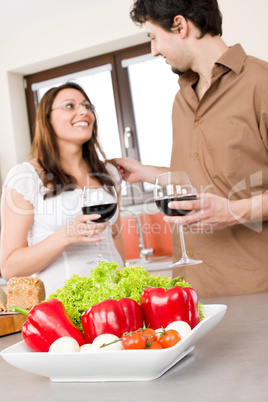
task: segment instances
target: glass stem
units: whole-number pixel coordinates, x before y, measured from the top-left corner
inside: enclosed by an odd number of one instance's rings
[[[101,247],[101,241],[99,241],[98,244],[98,260],[101,261],[102,260]]]
[[[184,238],[183,229],[182,225],[179,225],[179,231],[180,239],[182,254],[182,258],[188,258],[186,252],[185,243]]]

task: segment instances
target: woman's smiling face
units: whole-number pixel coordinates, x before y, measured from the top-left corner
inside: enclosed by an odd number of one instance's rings
[[[93,127],[95,122],[95,116],[90,103],[79,90],[71,88],[66,88],[59,92],[55,98],[52,105],[50,120],[59,142],[73,142],[78,144],[82,144],[89,140],[92,136]]]

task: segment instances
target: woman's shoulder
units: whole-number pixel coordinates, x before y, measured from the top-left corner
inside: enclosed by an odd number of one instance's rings
[[[15,165],[10,168],[6,176],[6,181],[8,180],[15,175],[19,174],[32,173],[35,171],[32,165],[28,162],[23,162]]]
[[[110,162],[106,162],[106,167],[109,173],[112,177],[115,182],[116,186],[120,188],[122,180],[122,178],[117,168],[114,164]]]
[[[28,199],[28,195],[33,193],[39,178],[37,173],[33,165],[29,162],[23,162],[15,165],[9,170],[6,176],[3,187],[8,187],[15,190],[26,198]]]
[[[43,170],[38,161],[37,158],[33,158],[35,159],[32,159],[24,163],[27,164],[32,170],[34,169],[38,175],[43,171],[41,170]]]

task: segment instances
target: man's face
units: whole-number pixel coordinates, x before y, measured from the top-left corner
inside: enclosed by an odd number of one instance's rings
[[[151,51],[154,57],[161,55],[165,58],[166,63],[170,65],[173,72],[179,74],[183,73],[190,68],[188,54],[186,49],[185,42],[182,38],[178,30],[174,30],[174,32],[168,32],[158,25],[153,23],[147,20],[144,25],[148,36],[151,40]]]

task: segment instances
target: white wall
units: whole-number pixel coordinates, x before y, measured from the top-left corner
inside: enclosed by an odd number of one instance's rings
[[[133,24],[129,17],[129,11],[133,0],[113,0],[109,6],[103,7],[78,15],[73,16],[70,20],[63,20],[45,27],[41,27],[25,34],[0,42],[0,118],[1,122],[0,139],[0,151],[1,173],[2,181],[11,166],[24,160],[30,148],[30,139],[23,82],[23,76],[40,71],[130,46],[142,43],[148,40],[144,30]],[[220,7],[223,14],[223,38],[229,46],[240,41],[247,53],[268,60],[267,30],[268,0],[262,0],[219,0]]]
[[[250,54],[268,61],[268,48],[267,44],[268,34],[268,26],[267,22],[268,10],[268,0],[218,0],[223,17],[223,38],[229,46],[236,43],[241,43],[245,51]]]

